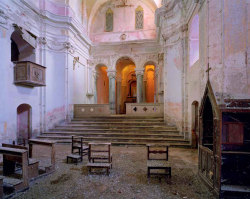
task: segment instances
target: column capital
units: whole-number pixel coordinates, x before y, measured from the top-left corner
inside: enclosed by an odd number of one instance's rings
[[[107,70],[107,76],[110,78],[115,78],[116,76],[116,71],[114,70]]]
[[[144,74],[144,69],[135,69],[136,76],[141,76],[139,75],[143,76]]]
[[[94,60],[90,59],[88,59],[87,62],[88,66],[93,67],[94,67],[95,63]]]
[[[93,77],[96,81],[99,76],[99,72],[95,71],[92,71],[92,73]]]

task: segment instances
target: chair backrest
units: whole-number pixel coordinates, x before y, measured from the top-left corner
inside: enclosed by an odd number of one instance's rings
[[[168,162],[168,157],[169,149],[170,145],[162,145],[152,144],[148,144],[147,147],[147,159],[150,160],[167,160]],[[151,154],[157,155],[157,153],[160,157],[156,156],[158,157],[150,157],[152,156]]]

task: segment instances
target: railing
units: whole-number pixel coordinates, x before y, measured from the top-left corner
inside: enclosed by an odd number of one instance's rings
[[[106,116],[111,114],[109,104],[75,104],[74,107],[74,118],[88,117],[93,116]]]
[[[151,116],[163,116],[164,114],[164,104],[160,103],[126,103],[126,115],[144,116],[150,115]]]
[[[214,170],[213,171],[214,165],[214,160],[213,151],[206,147],[200,145],[199,148],[199,167],[199,172],[202,177],[211,185],[213,184]]]

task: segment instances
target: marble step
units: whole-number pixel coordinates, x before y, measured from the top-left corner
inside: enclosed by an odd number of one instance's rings
[[[88,116],[79,118],[75,118],[75,117],[71,120],[76,120],[91,119],[128,119],[126,120],[133,119],[141,120],[144,119],[150,120],[164,119],[163,117],[159,116],[136,116],[120,115],[111,115],[109,116]]]
[[[84,130],[89,129],[130,129],[137,130],[135,129],[142,130],[170,130],[174,131],[178,130],[174,127],[156,126],[117,126],[111,125],[101,126],[97,125],[87,126],[77,126],[65,125],[61,125],[59,126],[54,126],[56,127],[52,129],[80,129]]]
[[[53,132],[67,131],[70,132],[90,132],[88,133],[95,132],[105,132],[109,133],[116,132],[142,132],[140,133],[149,132],[156,132],[160,133],[169,132],[174,132],[178,133],[177,129],[176,131],[169,129],[159,129],[161,130],[155,129],[131,129],[118,129],[114,128],[104,129],[86,129],[78,128],[80,129],[70,128],[53,128],[55,129],[51,129],[48,131]]]
[[[74,126],[75,124],[75,126],[82,125],[89,125],[87,126],[94,125],[99,125],[104,126],[108,125],[106,126],[112,125],[117,126],[115,125],[124,126],[132,126],[130,125],[137,126],[145,126],[143,125],[151,126],[155,126],[153,125],[160,126],[169,126],[162,122],[131,122],[133,121],[129,122],[125,121],[121,122],[117,122],[113,121],[111,122],[97,121],[99,122],[93,121],[80,121],[78,122],[71,122],[64,124],[61,125],[70,125]],[[168,127],[174,127],[172,126],[168,125],[170,126]]]
[[[152,142],[166,142],[170,143],[175,142],[181,143],[185,143],[189,142],[187,141],[182,138],[158,138],[152,137],[154,138],[135,137],[130,136],[122,137],[112,137],[108,136],[102,137],[98,137],[94,136],[96,137],[83,137],[83,140],[87,142],[92,141],[100,141],[104,142],[109,141],[109,142],[120,141],[130,141],[143,142],[147,141]],[[71,136],[46,136],[40,135],[42,136],[38,136],[38,138],[49,139],[57,140],[64,139],[71,139]]]
[[[172,148],[173,147],[190,148],[190,143],[188,141],[184,142],[181,142],[181,143],[177,141],[178,142],[170,142],[172,143],[165,141],[150,141],[152,140],[142,141],[138,142],[133,140],[124,140],[120,141],[112,141],[112,145],[138,145],[155,144],[170,144]],[[57,143],[62,143],[67,144],[71,143],[71,139],[60,139],[50,138],[44,137],[46,138],[39,138],[42,139],[51,139],[55,141]],[[106,141],[104,140],[85,140],[86,143],[94,141]],[[110,140],[105,140],[108,141]]]
[[[101,133],[103,132],[97,133],[79,132],[74,133],[70,132],[48,132],[41,134],[44,136],[56,136],[61,135],[70,136],[74,135],[81,136],[89,137],[94,136],[102,137],[106,136],[115,137],[125,137],[129,136],[138,137],[156,137],[165,138],[169,137],[174,138],[183,138],[183,135],[181,135],[178,133],[170,133],[172,132],[166,133],[145,133],[143,134],[134,132],[128,133]]]
[[[79,119],[72,119],[71,122],[86,122],[90,121],[97,122],[131,122],[129,121],[134,122],[146,122],[144,123],[149,122],[164,122],[164,119],[141,119],[133,118],[127,119],[111,118],[83,118]]]

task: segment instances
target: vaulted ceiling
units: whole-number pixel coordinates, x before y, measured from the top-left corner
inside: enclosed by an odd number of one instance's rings
[[[142,1],[144,3],[148,4],[148,6],[155,10],[156,8],[160,7],[161,3],[161,0],[86,0],[87,12],[88,17],[95,14],[95,12],[97,12],[100,7],[101,6],[105,3],[109,1],[115,3],[117,3],[123,5],[125,2],[125,5],[129,5],[133,4],[134,1],[139,2],[137,1]]]

